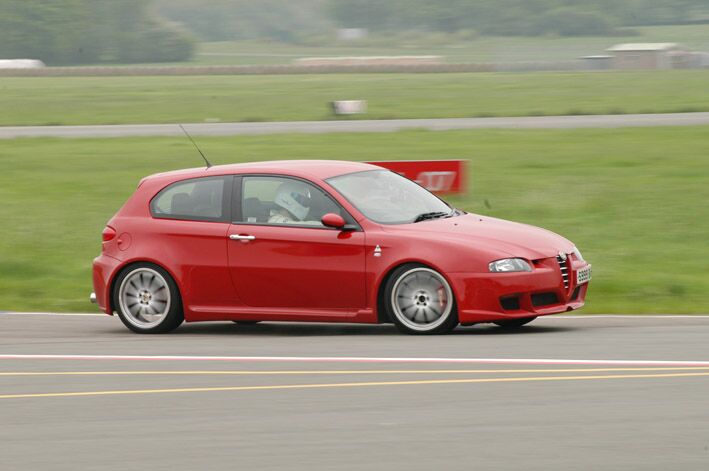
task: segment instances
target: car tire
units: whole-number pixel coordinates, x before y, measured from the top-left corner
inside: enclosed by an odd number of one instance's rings
[[[497,325],[502,328],[511,330],[519,328],[531,322],[537,318],[537,316],[532,316],[534,317],[519,318],[500,321],[493,322]]]
[[[136,263],[123,269],[114,283],[113,294],[114,305],[119,317],[125,326],[137,333],[154,334],[170,332],[179,326],[184,320],[183,308],[178,288],[172,277],[163,269],[156,265],[148,263]]]
[[[415,335],[428,335],[448,333],[458,325],[456,301],[451,287],[445,277],[435,270],[421,264],[407,264],[399,267],[393,272],[386,283],[383,293],[384,298],[382,303],[390,320],[404,333]]]

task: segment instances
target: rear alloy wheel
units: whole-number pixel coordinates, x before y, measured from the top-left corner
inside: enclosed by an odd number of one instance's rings
[[[178,289],[174,281],[166,271],[156,265],[145,263],[139,263],[129,267],[122,272],[116,281],[114,291],[114,300],[118,314],[122,322],[130,329],[138,333],[164,333],[173,330],[181,324],[184,319],[181,301]]]
[[[519,318],[500,321],[493,322],[497,325],[502,328],[511,330],[519,328],[531,322],[537,318],[536,316],[532,316],[534,317]]]
[[[456,304],[452,290],[446,279],[438,272],[425,266],[417,264],[408,264],[396,269],[388,281],[384,292],[386,308],[390,318],[402,332],[410,334],[440,334],[449,332],[458,325]]]

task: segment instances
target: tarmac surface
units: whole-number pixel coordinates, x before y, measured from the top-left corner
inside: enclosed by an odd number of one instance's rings
[[[273,323],[245,326],[228,323],[185,324],[172,334],[151,336],[132,334],[115,318],[103,315],[0,314],[0,470],[147,469],[231,469],[386,470],[477,469],[574,470],[582,469],[707,470],[709,461],[709,317],[555,316],[539,319],[516,332],[485,325],[460,328],[446,336],[418,337],[399,334],[392,326]]]
[[[376,120],[343,120],[321,121],[224,123],[192,123],[183,125],[192,135],[201,136],[261,135],[266,134],[296,133],[371,132],[393,132],[406,129],[443,130],[498,128],[507,129],[548,129],[676,126],[709,125],[709,112],[689,113],[604,115],[515,117],[414,119]],[[75,138],[98,137],[165,136],[183,136],[183,132],[177,124],[132,124],[128,125],[48,126],[0,127],[0,140],[21,137],[54,137]]]

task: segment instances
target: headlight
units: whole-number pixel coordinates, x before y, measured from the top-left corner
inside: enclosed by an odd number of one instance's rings
[[[489,264],[489,268],[490,272],[531,272],[532,268],[528,262],[522,259],[518,258],[511,258],[509,259],[504,259],[493,262]]]
[[[573,249],[573,253],[577,259],[581,261],[585,261],[585,260],[580,252],[576,246],[574,246]]]

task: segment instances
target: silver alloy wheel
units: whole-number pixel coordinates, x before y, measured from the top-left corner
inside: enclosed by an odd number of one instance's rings
[[[139,268],[129,273],[123,280],[119,289],[119,300],[121,311],[128,322],[141,329],[153,328],[161,323],[169,311],[171,303],[171,298],[169,285],[163,276],[155,270],[148,268]]]
[[[445,322],[449,317],[454,304],[452,291],[447,281],[436,271],[428,268],[418,267],[406,272],[399,277],[392,290],[391,303],[394,313],[400,322],[410,329],[422,332],[433,330]]]

